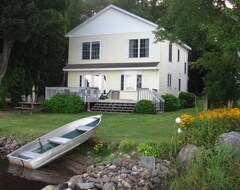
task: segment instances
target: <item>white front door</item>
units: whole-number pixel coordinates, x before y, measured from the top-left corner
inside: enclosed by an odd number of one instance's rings
[[[95,87],[99,89],[102,94],[106,88],[106,76],[102,74],[86,74],[84,75],[80,75],[81,87],[93,87],[93,88]]]

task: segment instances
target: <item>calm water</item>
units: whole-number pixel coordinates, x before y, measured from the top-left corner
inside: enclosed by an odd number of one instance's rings
[[[64,182],[70,179],[74,174],[70,171],[66,171],[66,168],[60,168],[55,164],[51,164],[47,166],[40,169],[36,170],[25,169],[22,167],[11,165],[9,165],[8,160],[0,157],[0,190],[40,190],[47,185],[52,184],[59,184]]]

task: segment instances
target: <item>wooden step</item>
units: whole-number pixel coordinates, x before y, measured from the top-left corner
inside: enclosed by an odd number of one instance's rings
[[[114,102],[97,102],[91,109],[91,111],[103,112],[107,112],[111,113],[109,112],[118,113],[133,113],[135,105],[137,104],[135,103],[126,103],[118,102],[120,103]]]

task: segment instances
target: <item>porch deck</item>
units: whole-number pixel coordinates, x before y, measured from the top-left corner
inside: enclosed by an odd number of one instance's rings
[[[115,107],[119,107],[118,108],[117,110],[123,112],[132,113],[134,108],[133,108],[138,101],[144,99],[152,101],[156,108],[157,113],[165,112],[164,111],[164,99],[160,96],[156,90],[151,90],[147,88],[141,88],[139,89],[135,92],[137,96],[137,100],[129,99],[118,99],[119,95],[119,91],[110,90],[110,96],[109,93],[104,97],[107,99],[101,99],[101,94],[99,89],[94,87],[95,88],[82,88],[74,87],[76,88],[68,87],[46,87],[45,94],[45,99],[49,99],[53,96],[59,93],[67,93],[75,95],[82,97],[81,98],[87,106],[87,110],[92,111],[92,110],[97,111],[105,111],[99,107],[102,107],[108,108],[109,113],[112,109],[113,112],[117,112]],[[91,104],[95,103],[95,107],[90,107],[90,103]],[[118,92],[118,93],[114,95],[113,92]],[[110,105],[112,105],[112,107],[110,110]],[[131,105],[131,109],[130,110],[129,105]]]
[[[133,100],[119,99],[107,99],[103,100],[98,100],[98,102],[105,103],[137,103],[137,101]]]

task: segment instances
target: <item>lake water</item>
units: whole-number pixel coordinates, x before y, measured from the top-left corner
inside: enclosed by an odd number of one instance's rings
[[[0,157],[0,190],[24,190],[28,189],[35,190],[40,190],[44,187],[51,184],[59,184],[69,180],[74,174],[70,171],[66,171],[66,168],[59,168],[56,164],[52,164],[37,170],[32,170],[17,166],[13,165],[10,165],[7,159],[3,158]]]

